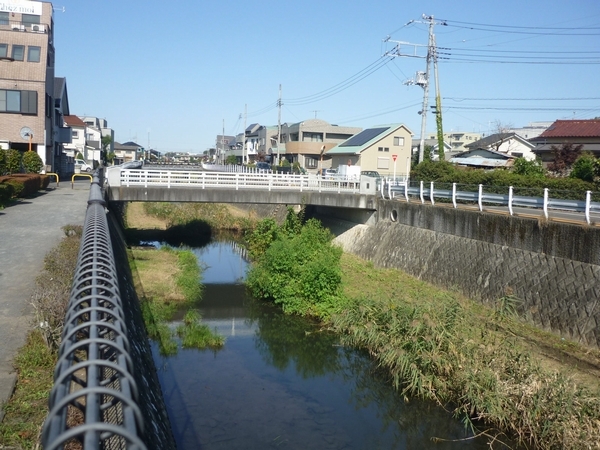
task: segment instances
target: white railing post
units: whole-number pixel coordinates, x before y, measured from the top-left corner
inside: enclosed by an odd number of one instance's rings
[[[544,215],[547,220],[548,216],[548,188],[544,188],[544,192],[543,207]]]
[[[591,191],[587,190],[586,192],[585,209],[585,213],[586,221],[589,225],[591,222],[590,217],[591,197]]]
[[[478,200],[479,210],[482,211],[483,209],[482,205],[483,189],[483,185],[481,184],[479,184],[479,191]]]
[[[167,186],[170,190],[171,184],[171,172],[169,172],[171,171],[167,172]]]
[[[235,173],[235,180],[236,190],[239,190],[239,174],[237,173]]]
[[[453,206],[456,210],[457,206],[456,197],[456,182],[452,183],[452,200]]]
[[[509,186],[509,191],[508,206],[509,212],[512,217],[513,214],[513,201],[514,193],[513,186]]]
[[[407,180],[404,186],[405,196],[406,202],[409,202],[408,189],[408,180]]]
[[[202,172],[202,189],[204,190],[206,187],[206,172]]]
[[[424,204],[423,186],[423,181],[420,181],[420,199],[422,204]]]
[[[434,183],[433,180],[430,184],[430,200],[432,205],[435,205],[434,196]]]

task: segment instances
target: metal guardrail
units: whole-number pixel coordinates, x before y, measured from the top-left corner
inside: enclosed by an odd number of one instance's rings
[[[138,389],[133,374],[133,366],[114,258],[99,176],[95,174],[92,182],[74,280],[69,302],[49,404],[50,410],[42,431],[42,445],[45,450],[62,449],[67,442],[77,441],[86,449],[126,449],[146,450],[146,446],[140,437],[144,431],[143,416],[137,403]]]
[[[457,183],[452,183],[452,190],[444,189],[435,189],[435,183],[430,181],[428,188],[422,180],[418,186],[412,186],[406,182],[399,183],[386,181],[381,191],[383,198],[394,199],[397,194],[402,195],[408,202],[410,197],[418,197],[423,204],[427,198],[431,204],[435,204],[435,198],[451,200],[455,209],[459,200],[478,204],[479,210],[483,211],[483,205],[487,204],[507,206],[511,215],[513,215],[513,207],[521,207],[543,209],[544,217],[548,219],[549,209],[556,210],[583,213],[589,225],[591,221],[591,213],[600,214],[600,203],[591,201],[591,191],[586,191],[586,200],[553,199],[549,197],[549,189],[544,187],[544,197],[538,197],[518,196],[514,195],[514,188],[509,185],[507,194],[488,193],[484,192],[484,186],[480,184],[477,191],[457,191]]]
[[[349,180],[342,178],[324,178],[313,175],[305,175],[270,173],[252,173],[201,171],[179,171],[126,169],[120,170],[118,184],[125,187],[140,186],[148,187],[152,186],[169,188],[174,187],[193,187],[201,189],[214,188],[225,188],[239,190],[244,189],[285,190],[348,193],[360,193],[361,180]],[[108,178],[111,187],[115,185],[112,175],[109,169]]]

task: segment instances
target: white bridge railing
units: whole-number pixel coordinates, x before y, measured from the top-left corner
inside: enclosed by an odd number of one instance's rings
[[[562,199],[552,198],[548,188],[543,188],[543,197],[515,195],[513,186],[508,186],[505,194],[485,192],[483,184],[478,185],[477,191],[462,191],[457,189],[457,183],[451,183],[451,189],[436,188],[434,182],[421,182],[417,185],[401,182],[385,181],[381,189],[382,197],[391,199],[402,197],[408,202],[411,197],[419,199],[424,204],[427,200],[430,204],[435,205],[435,199],[441,199],[450,200],[456,209],[458,202],[464,202],[478,205],[479,210],[483,211],[483,204],[507,206],[509,213],[513,215],[513,207],[521,207],[541,209],[545,217],[548,218],[550,210],[584,213],[587,224],[591,224],[591,214],[600,214],[600,203],[591,201],[591,191],[586,191],[584,200]]]
[[[324,178],[313,175],[305,175],[266,173],[245,173],[202,171],[177,171],[130,169],[132,170],[108,170],[107,178],[110,186],[142,187],[162,187],[166,188],[183,187],[202,189],[212,188],[241,190],[246,189],[261,189],[266,191],[285,190],[345,193],[362,194],[375,194],[375,182],[366,187],[369,183],[364,183],[361,191],[361,180],[349,180],[341,178]]]

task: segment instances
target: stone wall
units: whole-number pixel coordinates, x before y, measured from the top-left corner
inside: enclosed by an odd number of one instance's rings
[[[378,222],[374,226],[359,225],[338,236],[337,241],[348,251],[384,267],[401,269],[416,277],[446,288],[456,288],[471,298],[490,304],[510,293],[522,301],[521,312],[526,319],[539,327],[590,346],[600,347],[600,230],[595,228],[448,208],[405,203],[396,201],[380,201]]]

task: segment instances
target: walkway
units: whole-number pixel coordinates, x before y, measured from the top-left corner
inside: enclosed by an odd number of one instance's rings
[[[0,211],[0,407],[11,397],[16,378],[12,363],[18,349],[25,343],[26,335],[32,327],[33,316],[30,300],[35,284],[35,278],[43,270],[43,261],[46,254],[59,243],[64,234],[61,228],[69,224],[83,225],[89,194],[89,181],[76,181],[73,190],[69,182],[62,182],[58,188],[51,181],[50,189],[36,198],[23,200],[17,204]],[[0,410],[0,422],[4,411]]]

